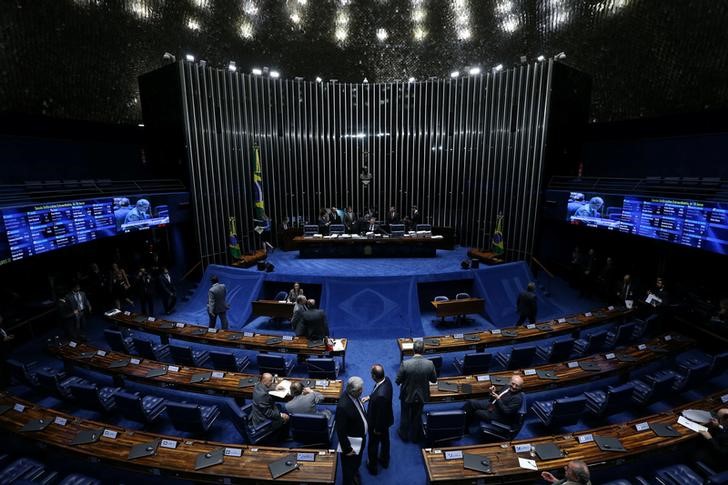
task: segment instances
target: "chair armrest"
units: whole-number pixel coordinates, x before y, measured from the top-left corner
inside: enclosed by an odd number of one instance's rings
[[[496,421],[491,421],[489,424],[496,428],[501,429],[501,430],[510,432],[512,431],[512,427],[500,422]]]

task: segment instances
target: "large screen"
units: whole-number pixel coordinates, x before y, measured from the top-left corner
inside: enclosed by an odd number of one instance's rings
[[[728,254],[728,204],[717,202],[638,196],[620,196],[571,192],[566,205],[566,220],[571,223],[622,232],[696,248],[704,249],[721,254]]]
[[[126,232],[142,230],[166,225],[170,223],[169,210],[166,199],[162,196],[141,196],[137,197],[117,197],[113,199],[113,211],[117,232]]]

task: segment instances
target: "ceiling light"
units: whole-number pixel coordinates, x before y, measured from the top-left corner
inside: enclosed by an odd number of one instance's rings
[[[414,83],[416,81],[415,77],[409,77],[408,82],[410,83]]]
[[[243,7],[243,11],[247,14],[251,16],[255,16],[258,12],[258,8],[254,2],[252,1],[247,1]]]
[[[537,57],[537,61],[542,62],[545,60],[545,56],[544,55],[540,55]]]
[[[253,37],[253,26],[250,22],[245,22],[241,23],[239,31],[240,35],[244,38],[249,39]]]
[[[232,72],[236,72],[237,70],[236,62],[234,61],[230,61],[228,66],[228,70]]]
[[[349,17],[343,12],[339,12],[336,17],[335,22],[336,25],[344,25],[348,24],[349,20]]]
[[[412,13],[411,17],[414,22],[420,22],[424,20],[426,16],[426,12],[424,9],[420,8],[416,8]]]
[[[262,70],[259,68],[253,68],[251,71],[253,75],[262,75]]]
[[[498,72],[502,70],[503,69],[503,65],[501,64],[499,64],[493,67],[493,72]]]
[[[138,123],[138,124],[137,126],[141,128],[143,128],[145,125],[142,123]]]
[[[477,75],[481,73],[481,69],[478,67],[472,67],[471,69],[470,67],[469,74],[472,75]]]
[[[296,24],[299,24],[301,21],[300,15],[296,12],[295,12],[290,15],[290,17],[291,21]]]
[[[200,29],[200,25],[196,20],[192,19],[189,19],[187,23],[187,27],[191,30],[196,31]]]
[[[458,30],[457,35],[458,39],[462,40],[466,40],[470,38],[471,36],[471,32],[469,28],[463,28]]]
[[[307,0],[297,0],[300,5],[305,5],[307,4]]]
[[[319,83],[322,82],[322,78],[318,76],[315,79],[315,81]]]
[[[450,77],[452,78],[456,78],[459,77],[460,73],[459,71],[455,70],[450,73]]]
[[[275,70],[271,70],[269,73],[269,76],[276,79],[280,77],[280,73],[279,72]]]
[[[346,29],[342,28],[337,28],[335,32],[335,37],[337,41],[342,41],[346,40],[348,34]]]
[[[363,83],[366,84],[368,83],[368,79],[366,77],[363,79]]]
[[[384,28],[380,28],[376,30],[376,35],[379,40],[382,41],[386,40],[388,38],[388,34],[386,30]]]
[[[194,62],[195,61],[195,57],[194,56],[190,54],[186,54],[185,57],[186,61],[190,62]]]
[[[565,52],[562,51],[554,57],[554,59],[559,60],[561,60],[566,58],[566,56]]]
[[[205,67],[207,66],[207,60],[201,59],[199,61],[199,66],[204,68]]]
[[[168,61],[172,63],[176,62],[176,57],[172,54],[168,52],[165,52],[163,55],[162,59],[166,61]]]
[[[417,26],[414,30],[413,34],[415,39],[415,40],[420,41],[424,39],[427,35],[427,31],[422,28],[421,26]]]

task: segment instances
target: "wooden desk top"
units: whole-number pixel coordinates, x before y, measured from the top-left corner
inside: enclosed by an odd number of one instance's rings
[[[405,237],[389,237],[381,236],[369,238],[370,237],[339,237],[335,238],[313,237],[296,236],[293,240],[295,245],[347,245],[370,244],[403,245],[429,245],[436,246],[442,243],[446,238],[442,237],[413,237],[409,236]]]
[[[291,340],[285,340],[272,344],[266,343],[269,339],[282,336],[218,329],[213,333],[208,331],[208,327],[160,319],[149,321],[146,316],[134,313],[120,312],[114,315],[106,315],[106,317],[117,325],[172,338],[209,345],[230,347],[268,352],[300,354],[305,355],[318,355],[345,356],[347,345],[347,338],[338,339],[344,349],[328,351],[323,347],[308,348],[309,339],[305,337],[298,337],[290,336]],[[164,328],[166,324],[172,328]]]
[[[170,364],[112,351],[106,351],[87,344],[77,343],[72,348],[73,342],[49,346],[49,352],[59,358],[75,365],[112,375],[141,382],[145,384],[182,389],[194,392],[219,394],[252,399],[253,386],[239,387],[241,379],[258,378],[257,374],[238,373],[177,365],[179,370],[175,372],[169,370]],[[325,403],[336,403],[342,390],[342,384],[340,380],[328,381],[328,387],[315,387],[315,391],[323,393]],[[192,375],[209,372],[219,372],[224,376],[220,378],[212,377],[207,381],[195,383],[190,382]],[[110,368],[110,364],[116,361],[138,359],[139,364],[130,363],[124,367]],[[166,374],[158,377],[147,377],[148,371],[162,367],[169,369]],[[286,377],[287,380],[315,383],[316,379],[310,379],[290,378]],[[106,354],[101,355],[99,351]]]
[[[492,378],[497,377],[509,379],[515,372],[524,378],[524,391],[535,391],[547,388],[568,386],[583,381],[601,378],[611,374],[629,372],[635,368],[689,347],[693,345],[694,341],[675,333],[663,335],[643,344],[637,344],[622,348],[618,351],[611,351],[570,361],[545,365],[528,369],[530,371],[552,371],[558,379],[545,379],[535,375],[525,375],[523,370],[502,371],[481,375],[482,380],[486,375],[491,379],[478,381],[478,376],[474,375],[439,378],[437,382],[445,382],[459,384],[458,392],[449,392],[437,390],[437,384],[431,385],[431,390],[430,402],[445,402],[485,397],[489,395],[489,388],[492,384]],[[600,369],[593,371],[585,370],[578,366],[570,368],[568,362],[594,362]],[[471,385],[472,393],[464,393],[462,384]],[[635,360],[625,361],[619,360],[618,356],[624,354]],[[649,350],[652,346],[659,347],[662,351]],[[669,340],[664,340],[667,335]],[[606,356],[612,357],[607,360]]]
[[[13,406],[0,416],[0,429],[12,434],[17,438],[23,438],[76,455],[80,458],[97,459],[112,465],[154,474],[163,474],[196,481],[221,483],[223,478],[233,483],[246,483],[272,480],[267,464],[297,452],[316,452],[315,462],[301,463],[299,468],[279,478],[278,482],[334,483],[337,469],[337,454],[332,450],[292,449],[220,443],[161,435],[141,431],[127,430],[120,427],[83,419],[51,409],[45,408],[7,394],[0,394],[0,404]],[[241,451],[241,456],[225,456],[223,463],[195,471],[195,463],[197,455],[221,448]],[[168,440],[176,442],[176,448],[172,449],[159,446],[155,455],[127,461],[128,454],[133,446],[150,442],[155,440]],[[117,433],[115,438],[103,436],[95,443],[79,445],[69,444],[79,431],[96,429],[108,430]],[[40,432],[19,432],[26,422],[36,419],[46,419],[54,421]],[[25,407],[21,413],[15,409],[18,405]],[[64,425],[59,424],[56,420],[65,421]]]
[[[699,409],[713,411],[723,406],[721,397],[728,389],[701,400],[695,401],[665,412],[647,417],[642,417],[626,423],[601,427],[571,434],[548,436],[509,442],[485,444],[462,447],[423,449],[422,454],[426,466],[429,482],[434,483],[472,483],[479,478],[492,483],[508,483],[522,481],[533,483],[543,470],[563,470],[563,466],[573,460],[583,460],[593,468],[597,466],[610,466],[616,461],[639,457],[641,454],[657,450],[693,439],[703,439],[692,431],[676,423],[682,409]],[[474,471],[464,469],[462,459],[445,461],[444,451],[461,450],[465,453],[486,456],[490,459],[493,474],[487,475]],[[536,444],[553,442],[567,454],[562,458],[543,462],[537,457],[531,457],[529,453],[515,453],[513,446],[517,444]],[[614,437],[619,438],[627,452],[606,452],[599,449],[595,442],[579,443],[577,437],[589,434],[595,436]],[[642,422],[670,424],[681,435],[677,437],[659,437],[652,430],[636,431],[635,425]],[[519,467],[518,457],[536,460],[539,471],[527,470]]]
[[[577,314],[550,321],[538,322],[533,328],[521,327],[513,327],[501,329],[496,333],[486,330],[462,334],[433,336],[423,337],[425,341],[425,354],[456,352],[462,352],[470,350],[480,350],[490,347],[513,344],[552,337],[561,334],[571,332],[577,332],[585,328],[608,322],[608,321],[629,316],[633,312],[623,307],[610,310],[606,308],[589,312],[591,314]],[[398,338],[397,341],[401,357],[414,354],[411,347],[413,338]],[[477,342],[464,339],[465,335],[478,337]],[[428,344],[429,339],[439,339],[439,345]],[[510,332],[516,332],[516,336],[512,338],[503,334]],[[537,327],[545,324],[549,326],[542,330]]]
[[[469,298],[456,299],[445,301],[430,301],[435,310],[436,316],[454,316],[464,314],[482,313],[484,309],[484,299],[471,297]]]

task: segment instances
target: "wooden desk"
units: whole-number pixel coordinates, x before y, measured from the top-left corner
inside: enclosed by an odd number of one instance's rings
[[[517,441],[448,448],[428,448],[421,450],[430,483],[471,484],[478,480],[494,483],[536,482],[542,470],[556,470],[560,472],[569,461],[582,460],[589,464],[592,471],[597,467],[608,467],[625,460],[639,458],[645,453],[658,451],[669,447],[694,440],[704,440],[698,434],[676,423],[682,409],[701,409],[713,412],[723,406],[720,398],[728,389],[708,397],[659,414],[639,418],[626,423],[601,427],[571,434],[548,436]],[[465,453],[487,456],[490,460],[493,473],[488,475],[464,469],[462,460],[445,460],[444,451],[461,450]],[[515,453],[514,446],[518,444],[536,444],[553,442],[567,454],[563,458],[547,461],[540,460],[537,456],[532,458],[529,453]],[[577,437],[588,434],[595,436],[615,437],[620,439],[627,452],[605,452],[600,450],[595,442],[579,443]],[[649,429],[645,431],[636,431],[635,425],[642,422],[670,424],[681,435],[677,437],[659,437]],[[533,471],[519,468],[518,457],[536,460],[539,471]]]
[[[334,257],[435,257],[437,249],[447,245],[446,238],[412,237],[376,237],[372,238],[362,237],[339,238],[331,239],[298,236],[294,238],[294,243],[299,250],[300,257],[305,258]]]
[[[671,356],[676,352],[686,349],[693,345],[694,341],[673,332],[656,338],[644,345],[660,347],[662,352],[654,351],[649,348],[640,349],[637,344],[622,348],[617,352],[612,351],[569,361],[570,362],[594,362],[600,369],[592,371],[584,370],[578,366],[570,368],[567,362],[555,363],[532,368],[529,370],[553,371],[558,379],[543,379],[536,375],[525,375],[524,370],[514,370],[494,372],[486,375],[492,380],[478,381],[478,376],[473,375],[439,378],[437,382],[445,382],[458,384],[458,392],[451,392],[439,391],[436,384],[430,387],[431,396],[429,402],[447,402],[486,397],[489,395],[489,389],[495,376],[508,379],[515,373],[522,376],[524,380],[523,390],[527,392],[540,391],[548,388],[563,387],[586,381],[600,379],[612,374],[626,374],[636,368],[658,359]],[[626,354],[636,360],[628,362],[622,361],[615,357],[607,360],[606,356],[611,354]],[[471,386],[471,394],[463,391],[463,384]],[[666,341],[665,336],[669,336],[670,340]]]
[[[63,360],[67,367],[76,366],[81,367],[113,376],[118,385],[123,385],[123,379],[137,381],[149,385],[174,388],[189,391],[210,394],[217,394],[245,399],[252,399],[253,386],[243,387],[239,386],[241,379],[258,378],[257,374],[238,373],[221,371],[223,378],[213,378],[205,382],[192,383],[191,379],[193,375],[201,373],[212,372],[212,369],[188,367],[177,365],[179,369],[176,373],[169,370],[170,364],[112,351],[106,351],[90,345],[78,343],[73,348],[69,342],[57,345],[50,345],[48,349],[51,354]],[[341,380],[327,381],[329,387],[315,387],[315,391],[323,393],[325,403],[336,403],[342,390]],[[109,365],[113,362],[132,358],[140,360],[139,364],[130,363],[124,367],[110,368]],[[162,367],[167,368],[168,372],[164,375],[156,377],[147,377],[148,371]],[[309,381],[315,385],[315,379],[285,378],[291,381]],[[100,349],[106,355],[99,355]],[[94,356],[85,357],[87,353]]]
[[[432,301],[431,303],[435,310],[436,317],[444,317],[483,313],[484,309],[484,300],[481,298],[463,298],[465,299],[442,301]]]
[[[116,426],[83,419],[51,409],[45,408],[7,394],[0,394],[0,404],[25,406],[22,413],[12,408],[0,415],[0,430],[11,439],[24,439],[37,444],[41,447],[50,447],[53,452],[60,451],[71,454],[77,458],[103,462],[116,467],[199,482],[220,483],[246,483],[273,482],[268,467],[269,463],[298,452],[316,452],[315,462],[302,463],[299,468],[279,478],[275,482],[303,483],[335,483],[337,464],[337,453],[331,450],[294,449],[219,443],[126,429]],[[220,448],[241,449],[241,457],[225,456],[223,463],[195,471],[196,456]],[[176,442],[176,449],[159,447],[155,455],[131,460],[127,459],[132,446],[163,439]],[[116,438],[103,436],[95,443],[79,445],[69,444],[80,431],[98,429],[116,432]],[[47,419],[53,422],[44,429],[36,432],[19,432],[24,424],[35,419]],[[56,417],[66,421],[65,425],[56,424]]]
[[[625,308],[615,308],[611,310],[605,308],[585,314],[574,314],[560,320],[539,322],[531,328],[525,326],[505,328],[496,333],[486,330],[462,334],[433,336],[423,337],[425,341],[425,354],[473,351],[482,351],[486,348],[525,342],[532,340],[544,339],[570,332],[576,338],[582,329],[632,315],[632,311]],[[412,345],[413,338],[399,338],[397,341],[400,352],[400,361],[406,355],[413,355]],[[508,337],[502,332],[517,332],[516,337]],[[543,324],[548,324],[550,328],[541,330],[537,327]],[[477,337],[478,340],[465,340],[465,335]],[[439,346],[427,342],[433,339],[439,341]]]
[[[146,316],[134,313],[120,312],[114,315],[105,316],[116,325],[150,333],[160,336],[163,343],[169,343],[170,338],[189,341],[201,344],[253,350],[263,352],[288,353],[300,355],[342,357],[342,370],[346,367],[345,359],[348,342],[346,338],[336,339],[340,345],[340,349],[327,350],[324,346],[314,347],[308,347],[309,339],[305,337],[286,336],[291,339],[269,344],[268,340],[279,336],[219,329],[213,332],[209,332],[207,327],[160,319],[149,321]]]
[[[273,318],[279,318],[289,320],[291,319],[293,313],[294,303],[282,302],[275,300],[257,300],[252,302],[252,316],[267,316]]]
[[[472,259],[476,259],[486,264],[491,265],[495,265],[504,263],[504,255],[498,255],[491,251],[482,251],[476,248],[470,248],[467,253],[468,257]]]

